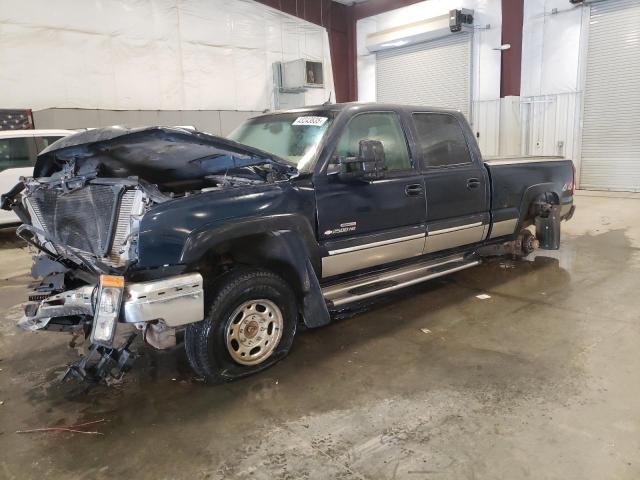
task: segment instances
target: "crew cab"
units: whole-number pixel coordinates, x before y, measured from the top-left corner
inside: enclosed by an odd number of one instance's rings
[[[139,332],[148,344],[161,349],[174,347],[184,333],[184,346],[194,372],[209,382],[229,381],[259,371],[282,359],[290,351],[298,326],[317,327],[328,325],[334,316],[403,287],[478,265],[484,256],[500,254],[528,255],[539,243],[542,248],[559,249],[560,221],[573,216],[574,174],[572,161],[559,158],[515,158],[484,161],[471,130],[462,113],[423,107],[356,103],[329,105],[265,114],[248,120],[226,138],[178,128],[156,127],[137,129],[110,127],[79,133],[57,142],[39,155],[33,177],[26,178],[3,197],[3,208],[12,208],[24,221],[17,234],[40,251],[32,273],[42,281],[30,297],[21,326],[31,330],[71,331],[87,336],[88,353],[69,370],[69,375],[92,380],[119,378],[136,357],[134,340]],[[539,240],[526,227],[535,225]]]

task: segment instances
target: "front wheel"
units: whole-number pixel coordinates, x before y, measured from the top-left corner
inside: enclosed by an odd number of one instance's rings
[[[188,326],[185,335],[185,345],[188,359],[194,371],[209,382],[216,383],[231,381],[267,368],[286,356],[290,349],[295,335],[298,315],[294,293],[284,280],[271,272],[263,270],[243,270],[231,271],[222,280],[211,296],[208,313],[203,321]]]

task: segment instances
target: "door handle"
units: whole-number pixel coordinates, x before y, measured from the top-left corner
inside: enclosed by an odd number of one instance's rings
[[[405,188],[405,194],[408,196],[421,196],[423,191],[423,188],[421,184],[410,184],[412,185],[407,185]]]
[[[476,188],[480,185],[480,180],[477,178],[471,178],[467,180],[467,189],[471,189]]]

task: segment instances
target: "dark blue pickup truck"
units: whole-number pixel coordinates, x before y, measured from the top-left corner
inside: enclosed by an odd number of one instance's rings
[[[333,316],[401,288],[480,264],[482,256],[504,254],[527,255],[536,247],[559,248],[560,221],[573,215],[574,173],[572,161],[558,158],[519,158],[484,161],[466,119],[458,112],[421,107],[375,104],[337,104],[267,114],[247,120],[227,139],[177,128],[158,127],[139,129],[112,127],[79,133],[57,141],[39,155],[32,178],[26,178],[3,197],[3,208],[12,208],[24,222],[17,234],[40,251],[32,273],[42,281],[31,294],[21,325],[30,330],[72,331],[86,335],[88,351],[67,375],[94,380],[121,376],[132,364],[137,334],[158,349],[172,348],[183,339],[192,370],[210,382],[233,380],[268,367],[289,353],[298,326],[317,327],[328,324]],[[538,239],[527,227],[534,225]]]

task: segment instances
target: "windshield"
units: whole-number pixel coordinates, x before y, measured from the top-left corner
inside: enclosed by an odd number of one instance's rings
[[[293,164],[301,171],[308,171],[313,165],[320,141],[332,122],[334,114],[329,111],[286,113],[281,114],[267,115],[248,120],[231,133],[228,138],[235,141],[273,154]]]

